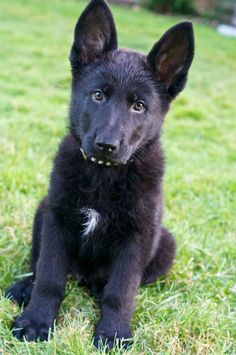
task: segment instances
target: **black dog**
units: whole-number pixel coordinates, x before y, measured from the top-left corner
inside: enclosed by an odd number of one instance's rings
[[[103,0],[93,0],[84,11],[76,26],[70,57],[73,75],[70,114],[70,131],[61,144],[55,160],[48,193],[39,206],[34,220],[31,266],[32,276],[18,282],[8,290],[8,295],[18,303],[27,305],[23,313],[15,320],[13,332],[18,339],[35,340],[46,340],[55,320],[64,295],[67,274],[73,273],[92,290],[101,303],[101,319],[96,327],[94,344],[98,347],[100,339],[112,348],[114,339],[130,338],[130,323],[135,295],[140,284],[148,284],[167,272],[173,260],[175,252],[175,242],[170,233],[161,226],[163,202],[162,184],[164,165],[160,141],[162,123],[171,101],[184,87],[193,57],[194,45],[192,26],[190,22],[183,22],[169,29],[155,45],[147,56],[130,50],[118,50],[116,31],[111,12]]]

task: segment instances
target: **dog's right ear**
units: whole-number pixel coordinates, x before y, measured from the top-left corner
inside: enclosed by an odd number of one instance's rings
[[[74,35],[74,42],[71,50],[70,59],[72,67],[88,64],[91,61],[100,57],[109,51],[117,49],[117,34],[112,14],[108,6],[104,0],[92,0],[81,15],[76,25]]]

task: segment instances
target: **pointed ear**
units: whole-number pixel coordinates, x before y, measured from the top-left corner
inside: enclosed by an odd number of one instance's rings
[[[152,70],[155,72],[157,79],[165,84],[167,92],[174,98],[184,87],[187,79],[187,75],[194,55],[194,39],[192,23],[190,22],[182,22],[170,28],[154,46],[148,55],[147,60]]]
[[[104,0],[92,0],[81,15],[76,25],[74,35],[74,42],[71,51],[70,58],[72,66],[83,65],[99,57],[108,52],[117,48],[117,37],[116,30],[112,14],[108,6]]]

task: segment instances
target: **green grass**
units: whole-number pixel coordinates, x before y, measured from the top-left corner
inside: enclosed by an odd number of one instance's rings
[[[134,344],[128,354],[236,354],[236,186],[236,40],[222,37],[213,29],[195,22],[196,53],[187,88],[173,104],[165,123],[163,142],[167,159],[165,182],[165,223],[175,234],[178,245],[176,261],[168,276],[152,285],[140,289],[136,301],[136,309],[132,321]],[[32,220],[37,203],[47,190],[49,174],[58,143],[65,132],[70,86],[70,71],[68,57],[75,22],[85,3],[81,1],[43,0],[1,0],[0,7],[1,52],[0,57],[0,198],[0,354],[96,354],[92,344],[93,327],[99,316],[98,306],[84,289],[78,288],[73,280],[68,282],[66,298],[60,310],[55,336],[47,343],[20,343],[12,337],[10,327],[12,319],[19,311],[18,307],[4,297],[4,289],[28,270]],[[114,14],[118,27],[120,46],[127,46],[147,52],[158,37],[169,27],[182,19],[158,16],[146,12],[114,7]],[[116,349],[113,354],[120,354]]]

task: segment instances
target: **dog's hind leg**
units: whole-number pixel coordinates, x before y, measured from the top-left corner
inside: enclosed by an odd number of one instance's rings
[[[173,261],[175,254],[176,244],[174,239],[172,235],[166,228],[162,227],[161,232],[160,242],[156,253],[144,271],[142,279],[142,284],[148,284],[153,282],[162,275],[166,274],[170,267]]]
[[[30,275],[17,282],[10,287],[6,292],[6,296],[21,306],[22,305],[26,306],[29,303],[34,284],[36,272],[36,267],[39,255],[40,249],[41,230],[43,221],[43,216],[46,205],[46,198],[41,203],[36,213],[33,226],[33,232],[31,257],[30,268]]]

